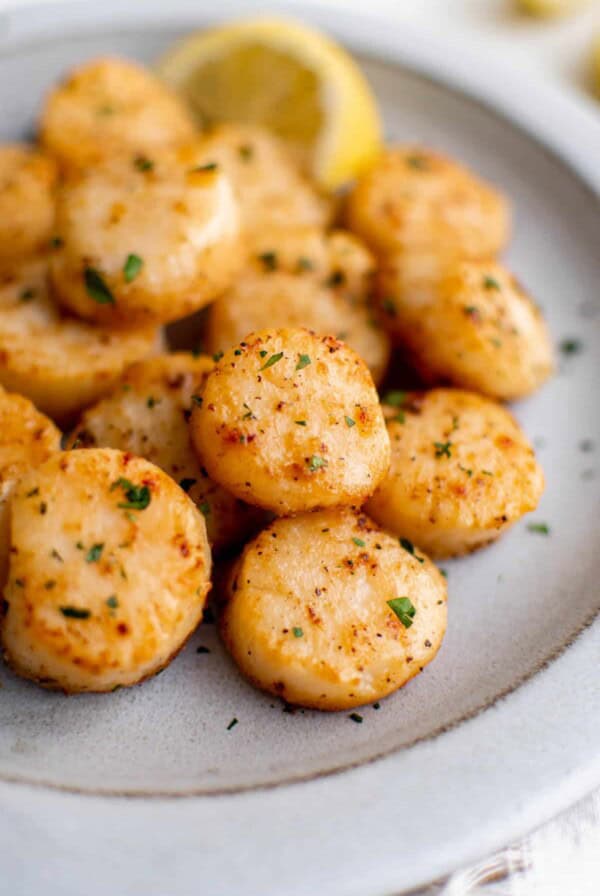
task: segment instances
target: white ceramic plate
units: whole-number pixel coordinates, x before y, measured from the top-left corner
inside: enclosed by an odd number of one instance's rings
[[[566,100],[468,54],[459,44],[444,45],[423,34],[392,33],[384,23],[339,13],[333,5],[310,16],[360,53],[381,101],[390,137],[422,140],[458,156],[500,185],[516,202],[516,230],[509,261],[543,304],[555,338],[581,340],[581,351],[563,359],[555,381],[515,411],[537,444],[549,486],[535,519],[550,524],[550,537],[535,535],[520,524],[494,548],[448,565],[451,622],[441,654],[423,675],[356,724],[345,714],[285,713],[277,702],[254,691],[237,676],[209,625],[204,625],[183,655],[161,677],[118,695],[69,698],[45,693],[0,670],[0,891],[16,896],[70,896],[215,894],[383,896],[428,881],[522,833],[600,782],[600,624],[598,620],[600,451],[600,295],[599,123]],[[45,6],[0,18],[0,140],[30,132],[43,93],[65,68],[98,53],[117,52],[151,60],[178,34],[211,19],[215,4],[152,1],[137,5],[108,0],[102,4]],[[219,17],[259,4],[220,2]]]

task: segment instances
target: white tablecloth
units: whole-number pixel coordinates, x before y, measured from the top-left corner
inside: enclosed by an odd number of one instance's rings
[[[582,12],[568,19],[542,22],[519,15],[510,0],[369,0],[369,8],[373,15],[385,16],[396,24],[422,25],[450,36],[457,30],[469,35],[475,45],[502,56],[510,66],[519,66],[533,78],[551,79],[579,103],[596,105],[600,116],[600,102],[592,98],[589,89],[589,49],[594,34],[600,33],[600,0],[593,2]],[[420,892],[417,896],[465,896],[470,893],[491,896],[600,896],[600,791],[517,844],[509,845],[502,853],[483,859],[477,866],[457,872],[450,880],[438,883]],[[0,8],[29,5],[33,0],[0,0]],[[363,0],[332,0],[342,6],[364,9]],[[307,7],[319,5],[319,0],[306,0]]]

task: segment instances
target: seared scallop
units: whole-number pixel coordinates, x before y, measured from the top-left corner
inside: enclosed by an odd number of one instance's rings
[[[392,448],[391,470],[366,506],[366,511],[382,526],[436,558],[464,554],[491,543],[525,514],[536,509],[544,488],[544,477],[527,437],[507,410],[489,399],[462,390],[436,389],[426,393],[394,393],[395,407],[386,407],[387,424]]]
[[[383,698],[417,675],[436,656],[446,629],[446,585],[443,576],[424,555],[415,556],[404,549],[397,539],[378,528],[366,517],[346,509],[323,511],[275,521],[246,547],[231,574],[219,627],[226,645],[243,674],[258,687],[291,703],[322,710],[344,710]]]
[[[57,174],[55,162],[45,154],[26,144],[0,144],[0,267],[9,268],[47,248],[53,232],[54,220],[54,192]]]
[[[320,337],[304,329],[272,329],[252,334],[226,352],[206,381],[201,404],[192,409],[191,428],[193,443],[210,476],[241,499],[279,514],[347,504],[361,504],[386,474],[389,463],[389,441],[373,380],[363,360],[349,347],[330,336]]]
[[[524,288],[503,265],[490,261],[459,261],[444,266],[430,279],[423,268],[408,267],[402,258],[397,257],[382,268],[379,287],[383,323],[394,340],[408,349],[413,363],[425,381],[433,384],[448,383],[502,400],[513,400],[529,395],[543,384],[553,372],[554,364],[551,340],[542,314]]]
[[[101,692],[134,684],[164,668],[200,622],[210,585],[210,555],[203,516],[180,488],[166,474],[148,461],[109,449],[58,453],[24,477],[14,490],[11,507],[11,548],[8,584],[4,593],[7,607],[1,635],[6,660],[17,673],[47,687],[71,693],[88,691]]]
[[[191,165],[213,165],[230,179],[241,210],[242,226],[248,242],[252,245],[266,232],[306,227],[322,228],[328,224],[332,213],[331,205],[300,172],[277,137],[258,127],[244,124],[222,124],[201,137],[197,144],[182,149],[182,157]]]
[[[72,71],[47,97],[40,121],[40,139],[45,148],[58,159],[64,169],[70,170],[93,166],[106,159],[119,154],[135,154],[142,160],[156,149],[177,145],[194,137],[195,127],[186,106],[149,70],[130,60],[115,58],[100,58],[85,63]]]
[[[357,233],[377,253],[399,252],[405,254],[439,249],[461,257],[479,259],[495,254],[506,245],[510,228],[510,213],[507,201],[498,190],[478,178],[458,163],[426,148],[409,146],[387,148],[372,168],[358,182],[348,198],[346,217],[349,229]]]
[[[6,392],[0,386],[0,587],[4,586],[7,577],[10,534],[9,515],[9,502],[11,494],[18,480],[31,469],[41,464],[53,453],[60,450],[61,433],[48,418],[39,412],[29,400],[19,395]]]
[[[224,350],[243,339],[246,334],[270,327],[306,327],[322,335],[332,335],[347,343],[365,360],[376,383],[383,378],[389,360],[390,350],[389,339],[371,310],[369,299],[374,270],[374,258],[357,239],[342,231],[326,234],[310,229],[265,235],[246,269],[233,286],[211,306],[206,337],[208,349],[215,352]]]
[[[153,327],[122,331],[93,326],[62,313],[49,295],[47,284],[47,261],[41,259],[22,266],[11,276],[0,281],[0,383],[8,389],[26,395],[42,411],[58,421],[69,423],[75,414],[110,390],[128,365],[155,352],[161,345],[161,333]]]
[[[60,302],[72,312],[93,322],[123,327],[176,320],[202,308],[230,285],[243,260],[239,242],[238,209],[228,180],[216,170],[185,166],[170,153],[154,153],[151,167],[141,166],[133,156],[112,160],[64,183],[58,197],[56,231],[60,244],[52,259],[51,271],[53,287]]]
[[[243,503],[211,480],[192,448],[187,422],[193,405],[200,399],[205,380],[215,364],[208,356],[195,357],[185,353],[174,353],[138,362],[127,369],[119,383],[109,395],[85,411],[69,439],[68,446],[77,448],[110,447],[144,457],[168,473],[188,494],[204,515],[210,544],[217,551],[241,542],[255,532],[265,522],[263,513]]]

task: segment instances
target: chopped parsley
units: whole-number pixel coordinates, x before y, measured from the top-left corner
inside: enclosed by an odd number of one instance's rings
[[[35,290],[31,288],[25,288],[20,292],[19,297],[20,302],[26,302],[32,300],[35,296]]]
[[[567,356],[574,355],[580,353],[583,347],[582,342],[578,339],[565,339],[560,342],[559,348],[562,354]]]
[[[439,442],[434,442],[435,454],[435,458],[445,457],[451,458],[451,452],[452,442],[448,441],[443,443]]]
[[[135,255],[132,251],[128,256],[123,267],[123,277],[126,283],[131,283],[131,281],[135,279],[144,266],[144,260],[139,255]]]
[[[346,276],[343,271],[339,270],[334,270],[327,280],[326,285],[329,287],[333,287],[340,286],[344,284],[346,280]]]
[[[221,360],[225,352],[221,351],[216,351],[212,356],[213,362],[217,363]]]
[[[356,546],[361,547],[365,547],[365,543],[362,539],[357,537],[353,537],[352,540]]]
[[[197,394],[193,394],[191,397],[191,403],[199,407],[201,407],[203,402],[203,398]]]
[[[109,609],[113,610],[119,608],[119,603],[117,595],[111,595],[105,602]]]
[[[253,158],[254,150],[252,146],[248,144],[238,146],[238,150],[239,156],[245,161],[249,161]]]
[[[386,392],[382,399],[382,403],[395,407],[399,407],[403,406],[406,400],[407,394],[405,391],[395,390]]]
[[[96,543],[89,549],[86,555],[85,559],[87,563],[91,563],[96,562],[100,559],[104,548],[104,543]]]
[[[226,730],[228,731],[235,727],[238,723],[238,719],[234,717],[230,722],[228,725]]]
[[[143,155],[139,155],[134,158],[133,163],[135,168],[140,171],[144,172],[153,170],[154,166],[154,162],[145,156]]]
[[[262,371],[267,369],[273,366],[279,362],[283,358],[284,352],[279,352],[272,355],[263,365],[260,369]]]
[[[272,251],[268,251],[258,255],[259,260],[261,261],[266,271],[275,271],[278,266],[278,261],[277,254]]]
[[[299,354],[297,363],[295,369],[297,371],[301,370],[311,364],[311,359],[309,355],[305,354]]]
[[[151,500],[151,492],[147,485],[137,485],[123,477],[121,477],[112,484],[110,490],[112,491],[119,487],[123,490],[126,500],[118,504],[118,507],[128,510],[143,510],[147,508]]]
[[[302,256],[298,258],[297,267],[298,271],[308,271],[313,270],[314,266],[310,258]]]
[[[86,267],[84,271],[84,278],[86,290],[88,294],[93,300],[99,304],[115,304],[115,299],[110,289],[97,269],[90,267]]]
[[[88,619],[91,615],[90,609],[71,606],[60,606],[60,611],[65,618],[77,619],[82,620]]]
[[[355,712],[354,712],[349,715],[350,719],[354,722],[360,725],[363,721],[363,716]]]
[[[400,538],[399,540],[401,545],[403,549],[413,556],[420,564],[424,563],[424,558],[416,555],[414,545],[409,539],[405,538]]]
[[[243,420],[247,420],[256,419],[256,418],[249,406],[245,402],[243,405],[245,412],[242,417]]]
[[[384,311],[388,316],[395,317],[397,312],[396,311],[394,300],[390,298],[384,298],[382,301],[382,307]]]
[[[428,160],[426,157],[419,155],[411,155],[406,158],[406,164],[410,167],[416,170],[426,170],[428,167]]]
[[[197,166],[191,169],[191,173],[200,172],[207,172],[216,171],[218,168],[218,162],[210,162],[205,164]]]
[[[56,585],[56,580],[49,580],[44,583],[44,587],[46,590],[50,590],[54,588]]]
[[[304,633],[302,628],[297,626],[292,629],[294,637],[297,638],[303,637]]]
[[[346,425],[350,428],[356,425],[356,421],[350,417],[349,416],[345,416],[345,421]]]
[[[539,534],[546,535],[550,534],[550,528],[548,524],[544,523],[529,523],[527,527],[528,531],[534,533]]]
[[[56,236],[51,239],[51,247],[54,248],[62,248],[64,245],[64,240],[60,236]]]
[[[298,420],[294,421],[296,425],[302,426],[306,426],[307,425],[307,421],[305,420]]]
[[[486,275],[483,280],[483,285],[484,289],[489,290],[500,290],[501,288],[500,284],[497,279],[491,276]]]
[[[209,654],[210,652],[209,648],[206,647],[202,645],[201,645],[196,648],[196,653],[199,654]]]
[[[400,597],[387,601],[388,606],[390,607],[404,627],[409,628],[412,626],[414,617],[416,614],[416,609],[408,597]]]
[[[327,466],[327,460],[321,457],[316,455],[312,455],[310,459],[307,461],[310,471],[313,472],[319,469]]]
[[[210,505],[208,501],[205,501],[198,505],[198,508],[203,515],[206,516],[210,515],[211,509]]]

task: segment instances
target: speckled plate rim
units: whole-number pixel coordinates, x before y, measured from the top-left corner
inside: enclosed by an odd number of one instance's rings
[[[32,892],[43,882],[47,894],[122,893],[189,894],[200,886],[212,894],[350,894],[380,896],[421,885],[514,838],[570,804],[600,782],[600,620],[596,619],[557,659],[508,696],[455,729],[374,762],[335,775],[265,791],[175,800],[92,797],[0,782],[0,862],[13,896]],[[571,167],[591,190],[590,201],[600,192],[600,122],[589,105],[546,85],[529,81],[525,92],[519,75],[474,52],[458,34],[445,34],[443,39],[421,31],[391,29],[375,9],[369,17],[343,11],[333,2],[271,2],[268,8],[291,11],[322,25],[355,50],[413,70],[460,91],[501,113]],[[0,52],[18,52],[18,47],[105,27],[159,29],[161,25],[192,27],[214,18],[266,9],[256,0],[220,0],[218,8],[202,9],[199,0],[145,0],[142,6],[109,0],[100,6],[83,3],[51,4],[0,15]]]

